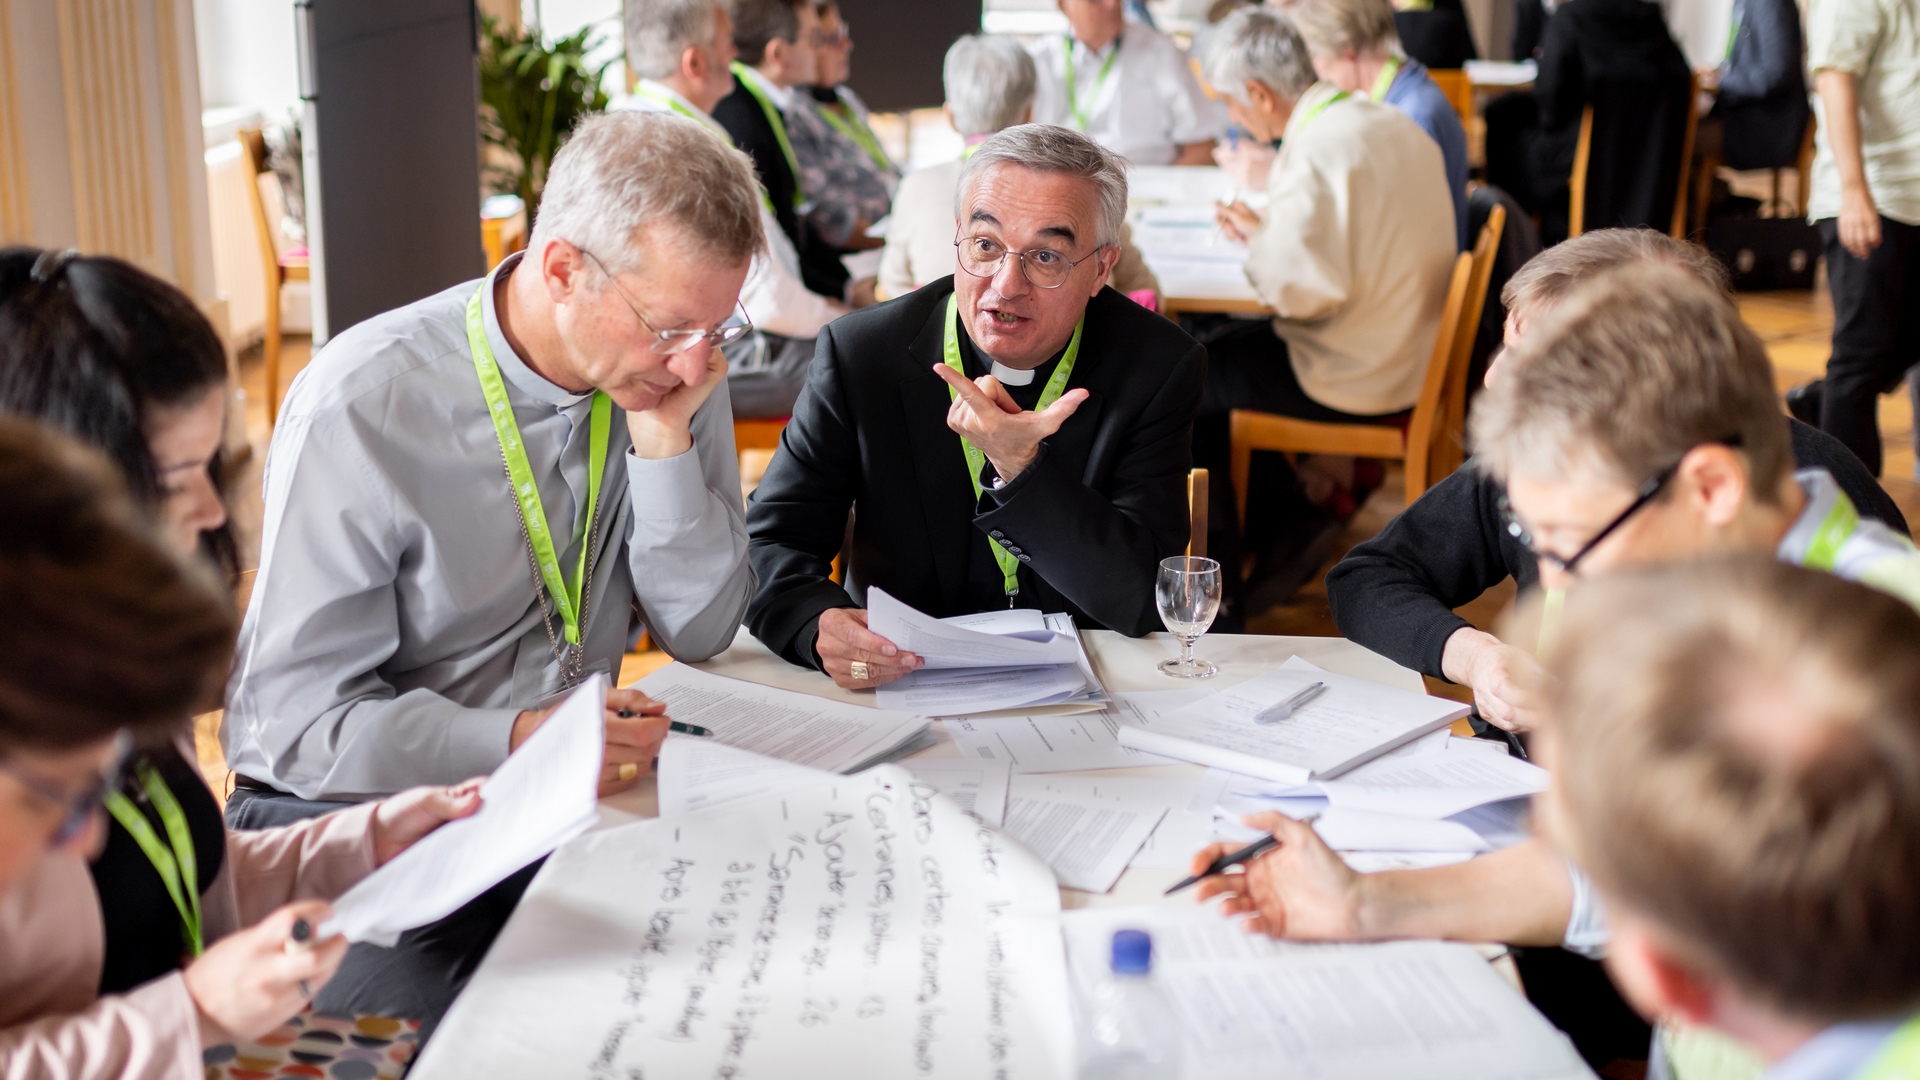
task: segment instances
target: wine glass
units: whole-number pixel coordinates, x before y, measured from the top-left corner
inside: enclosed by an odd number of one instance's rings
[[[1207,678],[1217,673],[1218,668],[1210,662],[1192,657],[1193,643],[1207,631],[1217,612],[1222,596],[1221,568],[1218,562],[1205,557],[1176,556],[1161,560],[1156,581],[1156,604],[1164,625],[1183,645],[1180,659],[1168,659],[1157,666],[1161,672],[1176,678]]]

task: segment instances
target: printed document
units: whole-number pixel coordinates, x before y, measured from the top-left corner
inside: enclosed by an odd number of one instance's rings
[[[1186,1036],[1181,1074],[1189,1080],[1264,1080],[1275,1077],[1357,1078],[1417,1077],[1421,1080],[1572,1080],[1593,1077],[1573,1047],[1470,945],[1425,941],[1372,944],[1294,944],[1248,933],[1209,907],[1084,908],[1063,913],[1062,922],[1076,993],[1083,993],[1105,967],[1115,929],[1143,929],[1153,938],[1153,969]]]
[[[1119,726],[1129,718],[1144,716],[1148,718],[1182,708],[1212,693],[1205,690],[1117,692],[1105,711],[1091,713],[997,717],[967,717],[945,720],[946,729],[965,757],[1009,761],[1016,773],[1048,773],[1173,764],[1173,759],[1120,745],[1118,737]]]
[[[934,618],[907,606],[877,587],[868,589],[868,626],[874,633],[927,661],[924,670],[946,668],[1072,665],[1078,660],[1079,646],[1074,638],[1046,628],[1044,622],[1037,628],[1000,632],[1002,625],[991,622],[977,624],[992,627],[986,631]],[[978,620],[978,615],[961,618]]]
[[[996,827],[1003,827],[1011,776],[1006,762],[914,758],[899,762],[919,784],[923,784],[945,796],[986,824]]]
[[[1443,752],[1368,764],[1337,780],[1321,781],[1320,786],[1334,807],[1429,818],[1447,818],[1477,806],[1536,794],[1547,789],[1547,772],[1539,767],[1502,754]]]
[[[879,710],[710,674],[675,662],[638,681],[632,687],[666,703],[672,720],[707,728],[719,742],[765,756],[836,773],[851,773],[885,758],[916,739],[929,725],[925,720],[901,713]]]
[[[1099,778],[1023,775],[1012,778],[1005,821],[1005,832],[1025,845],[1051,867],[1062,886],[1099,894],[1110,890],[1168,810],[1167,800],[1156,793],[1120,795],[1101,790]]]
[[[771,758],[729,745],[716,739],[671,733],[662,745],[655,772],[659,817],[669,817],[705,811],[765,795],[770,792],[814,785],[831,779],[832,773]]]
[[[1055,883],[1044,865],[941,795],[928,795],[903,768],[886,766],[691,816],[638,822],[581,836],[550,857],[412,1071],[415,1080],[521,1077],[563,1078],[710,1077],[844,1080],[851,1077],[1016,1078],[1066,1080],[1071,1071],[1072,1035]]]
[[[597,791],[605,742],[604,725],[607,679],[596,674],[574,691],[482,785],[482,807],[472,816],[442,825],[347,891],[334,904],[334,916],[319,928],[323,938],[340,932],[351,941],[393,946],[402,932],[439,920],[591,826],[597,818]]]

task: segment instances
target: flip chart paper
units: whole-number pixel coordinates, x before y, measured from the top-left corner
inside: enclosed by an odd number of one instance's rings
[[[906,605],[877,587],[868,589],[868,627],[874,633],[925,659],[926,669],[980,667],[997,667],[1075,664],[1079,653],[1077,640],[1050,630],[1010,634],[984,632],[933,618]]]
[[[869,708],[710,674],[677,662],[657,670],[633,686],[666,704],[673,720],[708,728],[718,742],[766,756],[839,774],[854,771],[905,746],[927,728],[927,722],[905,714]]]
[[[597,815],[597,789],[603,753],[606,679],[596,674],[580,687],[483,783],[481,807],[473,816],[444,824],[351,888],[334,903],[334,916],[318,929],[323,938],[340,932],[353,941],[392,946],[402,932],[441,919],[592,825]]]
[[[1007,764],[1003,762],[916,758],[899,762],[914,778],[916,782],[931,787],[986,824],[996,827],[1003,826],[1011,776]]]
[[[612,1080],[639,1076],[844,1080],[849,1077],[1020,1078],[1059,1080],[1071,1071],[1071,1031],[1054,881],[1043,865],[940,795],[922,796],[906,770],[885,765],[862,775],[740,803],[721,811],[601,830],[579,838],[551,857],[412,1071],[417,1080],[502,1076]]]

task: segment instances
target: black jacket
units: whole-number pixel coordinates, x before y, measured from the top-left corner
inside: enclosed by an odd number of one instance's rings
[[[1736,0],[1734,17],[1737,29],[1721,80],[1714,113],[1723,120],[1723,161],[1728,167],[1742,170],[1785,167],[1795,165],[1810,116],[1804,65],[1800,12],[1794,0]]]
[[[1645,226],[1667,231],[1677,188],[1687,112],[1694,106],[1688,92],[1690,72],[1686,59],[1669,33],[1661,6],[1648,0],[1566,0],[1557,7],[1544,32],[1535,87],[1540,137],[1529,150],[1535,193],[1544,198],[1565,184],[1571,173],[1584,107],[1594,103],[1595,117],[1586,190],[1584,229]]]
[[[800,260],[803,284],[812,292],[843,301],[850,276],[839,259],[842,252],[815,235],[810,225],[796,212],[794,200],[799,182],[781,149],[775,133],[757,99],[736,79],[733,91],[717,104],[711,116],[727,131],[736,147],[749,155],[772,204],[778,224],[795,247]]]
[[[1341,634],[1401,664],[1442,679],[1441,659],[1447,637],[1471,623],[1452,612],[1511,575],[1523,591],[1538,582],[1537,559],[1507,532],[1498,506],[1503,486],[1467,465],[1431,488],[1375,537],[1357,546],[1327,574],[1326,585],[1334,620]],[[1908,530],[1903,514],[1854,454],[1832,436],[1796,420],[1789,420],[1793,455],[1798,466],[1825,468],[1863,516],[1879,520],[1904,533]]]
[[[1426,11],[1395,11],[1394,24],[1406,54],[1432,69],[1460,69],[1467,60],[1478,58],[1462,0],[1435,0]]]
[[[1081,627],[1104,627],[1137,637],[1159,627],[1153,589],[1159,560],[1184,552],[1189,532],[1185,482],[1205,368],[1205,351],[1177,326],[1108,288],[1088,302],[1081,348],[1069,386],[1091,393],[1019,477],[976,502],[959,436],[946,426],[950,389],[931,369],[942,360],[949,277],[895,300],[845,316],[822,329],[809,375],[777,453],[748,505],[749,555],[759,583],[746,625],[768,648],[797,665],[817,666],[813,645],[819,615],[829,608],[861,606],[870,585],[938,618],[974,612],[968,577],[992,534],[1018,557],[1021,606],[1070,612]],[[853,526],[847,589],[829,580],[831,561],[841,548],[852,510]]]

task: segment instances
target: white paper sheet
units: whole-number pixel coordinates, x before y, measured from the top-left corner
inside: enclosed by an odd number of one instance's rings
[[[924,717],[949,717],[1069,701],[1088,687],[1075,664],[988,668],[925,668],[878,688],[875,697],[882,708]]]
[[[1118,738],[1123,745],[1294,785],[1338,775],[1358,764],[1442,728],[1467,713],[1471,707],[1451,700],[1411,693],[1367,680],[1330,673],[1296,656],[1282,667],[1160,718],[1123,724]],[[1280,722],[1256,724],[1254,715],[1316,681],[1326,682],[1327,689]]]
[[[579,687],[482,785],[482,807],[472,816],[444,824],[351,888],[334,903],[334,916],[319,928],[322,938],[341,933],[352,941],[391,946],[404,931],[439,920],[586,829],[596,820],[597,790],[605,742],[604,723],[607,680],[597,674]]]
[[[940,796],[922,798],[905,770],[889,766],[813,788],[767,796],[713,813],[638,823],[584,835],[551,857],[414,1067],[415,1080],[467,1080],[474,1077],[715,1077],[841,1080],[851,1077],[975,1078],[994,1075],[1064,1080],[1071,1068],[1071,1032],[1054,881],[1038,861]]]
[[[1543,768],[1503,755],[1455,751],[1414,756],[1355,769],[1340,779],[1321,781],[1320,785],[1333,806],[1435,819],[1446,818],[1477,806],[1536,794],[1546,789],[1548,776]]]
[[[656,771],[659,816],[669,817],[704,811],[761,796],[770,792],[808,786],[831,778],[831,773],[756,754],[712,739],[673,733],[663,744]]]
[[[927,729],[926,721],[909,715],[860,706],[710,674],[680,663],[669,664],[635,683],[633,687],[666,704],[673,720],[708,728],[720,742],[765,756],[837,773],[852,772],[904,746]]]
[[[1344,808],[1334,806],[1324,811],[1313,826],[1329,847],[1342,851],[1441,851],[1478,853],[1493,850],[1489,842],[1468,826],[1449,820],[1433,820]]]
[[[1246,262],[1250,252],[1248,246],[1227,237],[1218,225],[1213,203],[1145,208],[1135,214],[1131,226],[1134,243],[1141,251],[1155,256],[1226,262],[1238,268]]]
[[[1194,1080],[1264,1080],[1275,1077],[1361,1078],[1416,1077],[1426,1080],[1569,1080],[1591,1076],[1572,1046],[1469,945],[1424,941],[1358,945],[1290,944],[1247,933],[1208,907],[1087,908],[1063,913],[1062,922],[1076,992],[1089,985],[1105,962],[1115,929],[1143,929],[1153,936],[1154,969],[1186,1036],[1182,1076]]]
[[[923,658],[927,666],[921,670],[947,668],[1029,666],[1076,663],[1079,647],[1073,639],[1048,630],[1026,634],[989,633],[945,622],[911,608],[878,588],[868,589],[868,626],[874,633]]]
[[[1061,885],[1090,892],[1103,893],[1109,891],[1169,808],[1163,799],[1152,797],[1118,798],[1095,787],[1096,778],[1022,775],[1014,777],[1010,786],[1004,831],[1021,842],[1052,867]]]
[[[987,824],[996,827],[1003,827],[1011,774],[1006,762],[919,758],[899,762],[918,782],[926,784]]]
[[[1215,840],[1212,812],[1196,812],[1188,809],[1198,788],[1206,781],[1202,777],[1164,777],[1043,775],[1030,778],[1029,785],[1052,794],[1106,801],[1137,811],[1165,807],[1165,814],[1127,865],[1187,872],[1193,853]]]
[[[1117,693],[1106,711],[1094,713],[1000,717],[969,717],[945,720],[945,727],[966,758],[1009,761],[1016,773],[1050,773],[1170,764],[1175,760],[1120,745],[1117,734],[1122,720],[1146,708],[1150,715],[1179,708],[1206,695],[1207,691],[1178,691]]]

